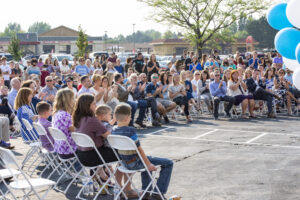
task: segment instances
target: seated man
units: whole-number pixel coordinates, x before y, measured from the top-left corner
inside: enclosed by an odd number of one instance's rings
[[[166,114],[175,108],[176,108],[176,103],[172,102],[171,100],[165,99],[164,98],[162,92],[163,86],[158,84],[159,77],[156,73],[151,75],[151,83],[148,84],[146,88],[146,91],[147,97],[152,97],[156,98],[157,106],[157,108],[160,114],[162,114],[166,123],[169,123],[169,120]]]
[[[218,118],[218,113],[220,100],[221,101],[229,102],[227,106],[225,107],[226,117],[231,117],[230,111],[233,105],[235,100],[234,97],[231,97],[226,95],[227,91],[226,82],[220,80],[220,75],[219,71],[215,71],[214,74],[214,82],[213,80],[210,84],[210,91],[213,98],[214,108],[214,117],[216,121]]]
[[[14,145],[13,147],[9,142],[10,133],[9,132],[9,119],[6,117],[0,117],[0,147],[2,147],[8,149],[14,149]]]
[[[159,115],[157,111],[157,106],[155,98],[151,97],[146,97],[145,99],[145,85],[138,85],[137,79],[137,75],[136,74],[132,74],[130,77],[130,84],[128,88],[130,88],[130,95],[132,96],[133,100],[138,102],[138,106],[141,105],[144,107],[150,107],[153,120],[152,123],[153,126],[159,126],[161,125],[158,120],[159,120]],[[136,121],[139,122],[139,123],[143,121],[143,119],[141,119]],[[142,116],[146,114],[144,114],[139,115]],[[140,109],[140,113],[141,111],[143,109]]]
[[[13,127],[13,120],[15,116],[13,112],[9,106],[8,103],[8,90],[7,86],[3,86],[1,87],[0,104],[0,114],[2,114],[6,116],[7,115],[9,119],[10,131],[14,132],[16,130]]]
[[[47,101],[53,103],[54,101],[55,95],[56,97],[57,90],[54,86],[54,82],[52,77],[50,76],[48,76],[45,78],[46,86],[42,89],[41,93],[45,94],[45,95],[42,99],[42,100]]]
[[[146,106],[141,104],[138,104],[138,102],[133,100],[132,96],[129,96],[130,91],[132,88],[123,86],[123,78],[122,74],[116,73],[114,76],[114,80],[115,84],[117,87],[118,99],[120,102],[124,102],[130,105],[131,109],[132,109],[131,116],[131,121],[129,125],[132,126],[134,126],[133,121],[134,123],[134,119],[135,113],[138,107],[140,110],[139,115],[136,123],[142,127],[146,127],[143,123],[142,121],[145,117]]]

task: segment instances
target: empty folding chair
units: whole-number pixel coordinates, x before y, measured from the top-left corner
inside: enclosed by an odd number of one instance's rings
[[[54,188],[60,191],[62,190],[58,189],[58,186],[61,180],[64,176],[69,175],[71,179],[71,181],[63,192],[66,194],[71,185],[76,181],[76,179],[80,178],[80,175],[83,170],[82,168],[78,171],[76,170],[74,166],[76,163],[80,163],[78,158],[75,152],[74,151],[72,152],[74,156],[75,157],[67,158],[63,158],[59,156],[58,157],[60,161],[61,164],[58,166],[56,167],[63,167],[64,169],[64,171],[57,181],[55,186],[56,187]],[[60,130],[56,128],[50,127],[48,129],[55,142],[56,143],[65,142],[71,150],[73,150],[71,146],[68,141],[66,135]]]
[[[97,193],[94,198],[94,200],[98,199],[97,198],[101,193],[103,189],[109,194],[109,192],[106,188],[106,186],[110,184],[109,183],[112,179],[117,185],[118,183],[116,180],[114,175],[116,171],[111,171],[109,167],[109,165],[117,164],[119,162],[106,163],[102,156],[96,147],[94,142],[88,135],[80,133],[72,132],[72,137],[75,142],[77,146],[85,148],[93,148],[98,155],[102,163],[102,164],[95,166],[86,166],[81,163],[81,164],[85,169],[87,172],[92,171],[93,173],[92,172],[93,175],[88,176],[88,180],[83,186],[77,195],[76,198],[80,198],[81,193],[86,186],[88,182],[93,182],[94,178],[96,178],[96,182],[97,181],[101,183],[101,187]],[[108,179],[103,183],[103,182],[100,177],[99,178],[98,171],[103,167],[107,169],[108,169],[110,175]],[[122,194],[126,196],[124,193]]]
[[[153,172],[153,174],[149,171],[145,163],[140,154],[134,141],[130,138],[125,136],[113,135],[109,135],[107,139],[110,145],[113,149],[115,151],[114,149],[124,151],[136,151],[137,154],[139,158],[143,164],[144,168],[139,170],[131,170],[127,169],[124,165],[119,166],[118,169],[121,173],[122,172],[127,175],[128,179],[128,180],[120,190],[119,194],[116,196],[114,200],[116,200],[124,189],[126,185],[130,182],[131,183],[133,187],[135,187],[133,181],[132,183],[132,178],[136,173],[141,172],[147,172],[151,180],[150,182],[138,200],[142,200],[145,195],[148,191],[151,186],[152,186],[152,191],[151,189],[150,194],[155,193],[159,194],[162,200],[164,199],[164,198],[159,189],[157,186],[157,182],[155,179],[158,170]],[[119,160],[120,159],[116,151],[115,153]],[[153,192],[156,188],[157,192]],[[158,168],[161,166],[155,166]]]
[[[14,190],[20,190],[24,193],[23,198],[24,199],[30,199],[30,195],[33,194],[40,200],[44,199],[48,193],[53,187],[56,183],[52,181],[47,179],[39,178],[28,178],[18,164],[14,155],[11,151],[0,147],[0,157],[5,165],[6,169],[8,169],[9,175],[13,177],[14,181],[7,185],[9,191],[13,194],[15,200],[16,198],[13,191]],[[36,189],[44,189],[42,188],[47,188],[47,189],[43,196],[40,196]],[[24,179],[20,179],[21,174],[23,178]],[[9,167],[14,165],[14,168]]]
[[[21,174],[18,170],[7,168],[9,169],[0,169],[0,183],[3,183],[5,187],[4,189],[6,189],[5,191],[1,190],[1,187],[0,189],[0,193],[3,199],[6,199],[6,195],[10,194],[12,197],[12,198],[16,199],[15,195],[13,193],[8,186],[5,179],[12,178],[13,176],[17,176],[17,175]],[[5,166],[5,165],[1,159],[0,157],[0,164],[1,166]]]

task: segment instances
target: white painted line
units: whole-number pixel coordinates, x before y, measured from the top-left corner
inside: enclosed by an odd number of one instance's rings
[[[231,144],[235,144],[248,146],[252,145],[259,146],[273,147],[286,148],[296,149],[300,149],[300,146],[292,146],[284,145],[274,144],[256,143],[237,142],[231,141],[221,140],[203,139],[198,139],[183,137],[170,136],[164,135],[148,135],[154,137],[171,138],[169,139],[192,140],[196,141],[211,142],[222,143]]]
[[[169,129],[171,129],[171,127],[165,127],[167,128],[160,129],[160,130],[149,133],[145,134],[139,134],[142,135],[152,135],[163,131]]]
[[[197,136],[192,139],[198,139],[205,136],[209,135],[219,130],[217,129],[213,129],[215,130],[210,131],[198,136]]]
[[[248,144],[257,140],[260,138],[261,138],[268,134],[269,133],[263,133],[259,135],[258,136],[251,139],[246,142],[247,144],[248,142]]]

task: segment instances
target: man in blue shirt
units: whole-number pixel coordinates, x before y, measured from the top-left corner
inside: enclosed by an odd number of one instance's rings
[[[75,72],[81,76],[88,75],[90,70],[89,69],[85,64],[85,61],[83,57],[79,58],[79,63],[80,63],[77,67],[76,65]]]
[[[215,79],[210,84],[210,92],[213,98],[214,106],[214,117],[216,121],[218,119],[218,115],[219,105],[220,101],[224,101],[229,103],[228,104],[225,109],[226,115],[226,117],[231,117],[230,112],[235,100],[234,97],[231,97],[226,95],[227,91],[226,82],[220,80],[220,75],[219,71],[215,71],[214,74]]]
[[[252,54],[253,55],[253,59],[252,57],[248,62],[248,67],[252,67],[251,66],[255,68],[253,69],[257,69],[258,68],[258,64],[261,64],[261,60],[260,62],[259,58],[257,58],[257,52],[254,51]]]

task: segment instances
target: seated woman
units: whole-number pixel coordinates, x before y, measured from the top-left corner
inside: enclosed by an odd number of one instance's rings
[[[24,140],[27,141],[31,141],[35,139],[40,138],[35,130],[36,129],[33,129],[35,134],[35,136],[27,130],[24,124],[23,123],[22,119],[25,119],[29,121],[32,126],[33,122],[33,121],[37,121],[38,117],[36,114],[35,116],[30,106],[33,97],[33,93],[31,89],[27,88],[21,88],[18,92],[17,96],[16,97],[14,105],[16,107],[13,109],[17,110],[17,116],[21,124],[22,128],[21,134]]]
[[[180,77],[177,73],[173,75],[173,85],[170,86],[168,90],[169,92],[169,98],[173,100],[177,105],[181,106],[182,110],[184,110],[184,115],[185,113],[186,117],[187,122],[192,122],[192,121],[189,116],[189,110],[188,108],[189,106],[186,91],[184,85],[180,84]]]
[[[7,86],[3,86],[1,87],[0,104],[0,114],[7,115],[8,119],[9,117],[9,122],[10,130],[11,132],[15,132],[15,130],[13,126],[13,121],[15,116],[13,112],[8,104],[8,88]]]
[[[65,134],[72,149],[71,150],[66,142],[59,142],[55,141],[54,144],[54,151],[58,153],[58,154],[61,158],[66,159],[74,157],[73,151],[74,152],[75,152],[77,148],[77,147],[71,136],[71,131],[72,133],[75,129],[72,123],[72,117],[71,115],[73,110],[74,104],[74,94],[72,90],[66,88],[58,91],[55,98],[53,106],[53,110],[52,127],[56,128],[60,130]]]
[[[199,110],[199,106],[196,103],[194,99],[193,92],[193,86],[190,80],[191,76],[192,76],[191,71],[182,71],[180,75],[181,83],[183,85],[185,85],[186,91],[188,102],[190,104],[194,105],[197,110]]]
[[[39,97],[36,96],[37,92],[36,91],[36,84],[35,82],[31,80],[28,80],[24,82],[21,86],[21,88],[30,88],[32,91],[33,95],[30,105],[31,109],[35,115],[36,114],[37,114],[36,108],[37,104],[41,101],[40,98],[42,98],[46,95],[45,93],[41,93],[38,95]]]
[[[114,111],[114,109],[119,102],[118,97],[117,88],[119,88],[115,85],[111,86],[111,84],[108,77],[106,76],[102,76],[101,79],[101,86],[103,89],[103,91],[102,104],[106,104],[112,108]]]
[[[90,90],[90,91],[93,95],[95,98],[96,103],[97,101],[97,105],[103,104],[104,103],[103,100],[103,95],[104,91],[102,87],[101,88],[102,81],[102,77],[100,75],[96,74],[95,74],[92,76],[93,86]]]
[[[246,115],[246,109],[248,108],[250,115],[251,118],[256,118],[253,112],[255,105],[255,103],[252,95],[248,95],[247,90],[247,85],[242,81],[242,77],[238,75],[238,74],[237,70],[234,70],[231,72],[230,79],[228,82],[228,95],[233,97],[235,98],[235,102],[234,105],[236,105],[236,106],[242,103],[242,117],[243,119],[247,119],[248,118]]]
[[[295,98],[293,94],[289,91],[289,84],[287,80],[285,78],[285,71],[282,69],[281,69],[277,72],[279,73],[279,77],[274,79],[275,90],[275,94],[276,94],[281,98],[277,100],[275,100],[278,109],[278,111],[280,107],[284,107],[285,101],[287,105],[288,115],[292,115],[291,102],[291,100],[293,100],[298,103],[300,103],[297,98]]]
[[[95,116],[96,106],[96,102],[94,96],[90,94],[82,94],[78,99],[76,103],[75,108],[73,115],[73,121],[76,132],[82,133],[88,135],[94,141],[95,145],[103,159],[107,163],[118,161],[118,159],[115,154],[111,148],[104,145],[104,140],[110,133],[99,119]],[[103,163],[96,151],[92,148],[88,148],[78,147],[76,153],[81,163],[85,166],[91,166],[89,167],[97,166],[103,164]],[[132,198],[137,197],[137,194],[131,190],[129,183],[125,189],[125,193]],[[117,171],[115,175],[118,182],[120,186],[121,184],[123,174],[121,172]],[[98,171],[101,172],[101,170]]]
[[[210,78],[208,72],[206,71],[202,71],[200,77],[200,79],[198,91],[199,95],[199,99],[204,101],[208,108],[209,112],[212,112],[212,98],[209,89]],[[198,72],[199,74],[201,73],[199,72]],[[195,75],[197,74],[196,72]]]

